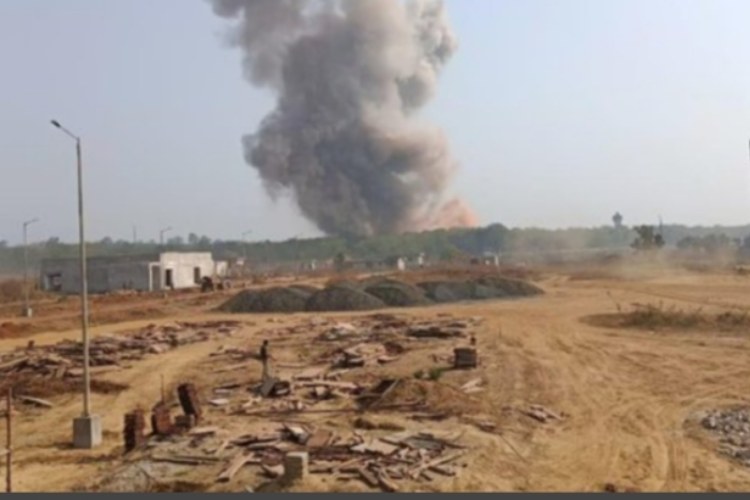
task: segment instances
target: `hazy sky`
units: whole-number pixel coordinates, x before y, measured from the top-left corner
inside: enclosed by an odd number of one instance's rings
[[[750,29],[750,1],[740,0],[446,0],[461,47],[442,80],[438,97],[427,113],[446,130],[462,168],[455,181],[455,191],[471,201],[483,223],[500,222],[510,226],[554,227],[607,224],[618,209],[630,223],[658,221],[698,224],[736,224],[750,222]],[[160,227],[173,226],[180,235],[194,232],[218,238],[239,238],[242,232],[253,229],[255,238],[272,239],[317,234],[288,201],[270,202],[253,170],[244,163],[240,141],[272,107],[271,94],[251,88],[242,78],[239,52],[225,48],[220,35],[226,26],[203,0],[1,0],[0,5],[0,240],[19,241],[22,220],[40,217],[31,237],[42,240],[54,235],[73,241],[77,234],[74,143],[47,124],[53,116],[84,137],[88,237],[130,238],[135,223],[139,239],[157,239]]]

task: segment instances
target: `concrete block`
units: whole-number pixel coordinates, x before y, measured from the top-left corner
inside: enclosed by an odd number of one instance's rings
[[[307,477],[309,468],[309,456],[307,452],[292,452],[286,454],[284,460],[284,474],[282,479],[284,482],[289,484]]]
[[[191,415],[195,417],[196,422],[200,421],[202,413],[197,391],[194,385],[189,383],[187,384],[183,384],[178,387],[178,398],[183,409],[184,415]]]
[[[73,446],[77,449],[92,449],[102,444],[102,430],[101,417],[94,415],[75,418],[73,422]]]

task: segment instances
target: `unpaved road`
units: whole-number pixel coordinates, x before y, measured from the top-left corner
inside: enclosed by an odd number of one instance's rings
[[[685,422],[693,412],[725,405],[750,403],[750,336],[724,336],[714,332],[669,334],[609,330],[591,326],[580,320],[586,316],[614,311],[616,304],[669,302],[689,309],[697,305],[750,308],[750,280],[727,276],[695,275],[636,281],[602,280],[572,281],[560,276],[543,281],[547,296],[521,301],[483,303],[416,310],[408,314],[434,316],[438,311],[488,319],[478,336],[483,366],[477,371],[489,381],[479,400],[485,414],[500,416],[508,406],[538,403],[570,416],[561,423],[547,426],[520,420],[503,429],[503,436],[490,435],[472,454],[470,467],[460,476],[441,485],[442,490],[459,491],[600,491],[607,482],[621,490],[660,491],[750,491],[750,471],[727,460],[689,435]],[[119,395],[94,397],[94,407],[105,418],[105,445],[92,453],[69,450],[71,420],[80,409],[80,399],[70,396],[60,397],[54,410],[26,412],[17,419],[15,485],[17,491],[66,491],[90,480],[118,460],[123,414],[139,404],[158,399],[160,373],[170,386],[178,382],[194,360],[203,359],[221,343],[217,341],[188,347],[138,363],[131,369],[115,375],[132,388]],[[263,317],[241,317],[260,326],[247,328],[230,342],[248,344],[265,321]],[[36,336],[38,343],[79,334],[74,331]],[[0,350],[16,345],[24,341],[0,340]],[[394,368],[408,374],[414,364]],[[303,315],[285,319],[293,323]]]

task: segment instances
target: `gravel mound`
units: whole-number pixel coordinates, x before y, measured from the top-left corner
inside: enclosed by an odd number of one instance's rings
[[[351,287],[336,285],[317,292],[310,297],[306,304],[306,310],[319,312],[332,311],[361,311],[382,309],[387,307],[385,303],[376,297],[365,292]]]
[[[427,298],[438,303],[445,303],[496,299],[503,298],[517,298],[533,296],[543,293],[541,289],[529,283],[523,281],[499,277],[482,277],[482,278],[466,281],[436,281],[421,283],[417,285],[424,291]]]
[[[390,307],[417,307],[431,304],[534,296],[544,292],[532,284],[518,280],[492,276],[468,280],[431,281],[414,285],[391,278],[372,278],[358,282],[340,282],[332,284],[322,290],[308,285],[294,285],[287,287],[262,290],[250,290],[242,292],[221,306],[220,311],[234,313],[273,313],[362,311],[383,309]]]
[[[438,303],[448,303],[465,301],[472,299],[474,295],[473,291],[473,287],[469,282],[451,281],[437,281],[433,282],[420,283],[418,286],[424,291],[427,298]]]
[[[429,299],[427,299],[423,290],[415,286],[395,280],[382,280],[367,287],[364,292],[376,297],[391,307],[414,307],[428,305],[432,303]]]
[[[702,427],[716,437],[720,444],[718,451],[722,454],[739,461],[746,467],[750,467],[750,407],[719,410],[714,410],[707,413],[701,420]]]
[[[313,294],[309,291],[294,287],[287,288],[276,288],[258,291],[246,291],[242,292],[230,300],[221,307],[222,311],[234,313],[291,313],[304,311],[307,302]]]

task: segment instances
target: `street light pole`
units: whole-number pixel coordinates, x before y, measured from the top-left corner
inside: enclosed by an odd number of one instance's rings
[[[244,267],[247,267],[248,251],[247,247],[248,245],[247,237],[253,233],[253,230],[248,230],[250,231],[246,231],[242,234],[243,238],[244,261],[245,265]]]
[[[58,122],[53,119],[52,124],[76,141],[78,193],[79,250],[81,286],[80,290],[81,302],[81,322],[83,346],[84,367],[84,405],[82,417],[74,420],[74,447],[79,448],[91,449],[101,444],[102,434],[100,418],[91,414],[90,395],[90,355],[89,322],[87,264],[85,237],[82,170],[82,147],[80,137],[69,131]]]
[[[33,316],[33,312],[30,306],[30,288],[28,278],[28,227],[38,221],[37,217],[34,219],[30,220],[23,223],[23,235],[24,257],[24,305],[23,316],[29,318]]]
[[[168,227],[161,230],[160,231],[160,246],[164,247],[164,235],[168,232],[172,231],[173,228],[172,227]]]

